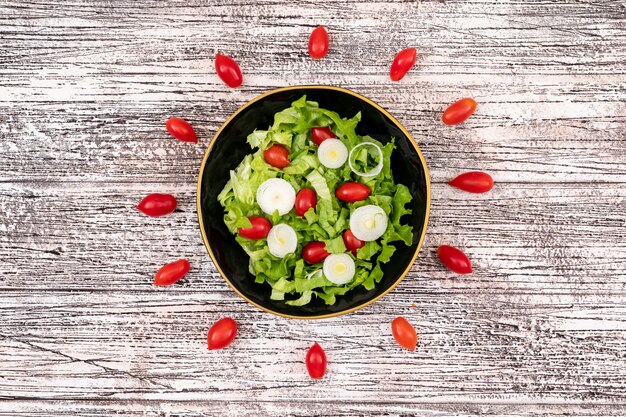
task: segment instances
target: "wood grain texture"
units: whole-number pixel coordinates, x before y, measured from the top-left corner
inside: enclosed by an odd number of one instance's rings
[[[626,4],[622,1],[362,1],[200,0],[170,1],[0,0],[0,397],[0,416],[105,415],[180,416],[395,416],[538,415],[623,416],[626,412],[626,145]],[[299,84],[330,84],[350,88],[382,104],[413,133],[428,162],[433,180],[433,204],[426,242],[409,276],[390,294],[373,305],[348,316],[312,322],[281,319],[251,308],[227,287],[206,254],[197,225],[194,181],[205,149],[220,124],[242,103],[271,88]],[[240,323],[240,334],[230,350],[207,352],[204,339],[210,323],[227,314]],[[443,242],[461,247],[472,257],[476,273],[459,279],[442,269],[434,252]],[[477,169],[492,173],[497,187],[486,195],[468,195],[445,185],[457,173]],[[140,215],[133,206],[151,191],[176,193],[180,207],[172,216],[154,219]],[[182,283],[164,290],[151,287],[151,277],[160,265],[183,255],[192,261],[192,271]],[[246,76],[243,87],[233,91],[214,76],[212,58],[218,49],[238,59]],[[467,123],[451,128],[438,122],[444,106],[465,95],[477,98],[479,110]],[[415,354],[400,350],[390,336],[389,321],[402,314],[417,326],[421,343]],[[329,353],[329,374],[322,382],[309,380],[302,362],[306,348],[316,339]],[[419,63],[400,84],[388,81],[388,66],[397,49],[416,45]],[[174,115],[188,118],[201,136],[198,146],[173,141],[163,127],[166,119]],[[329,29],[332,49],[325,59],[313,62],[306,53],[307,34],[319,23]]]

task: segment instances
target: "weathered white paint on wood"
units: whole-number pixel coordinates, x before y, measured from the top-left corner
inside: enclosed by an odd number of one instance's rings
[[[0,416],[101,415],[337,416],[550,415],[623,416],[626,412],[626,187],[626,6],[623,1],[426,1],[422,2],[184,1],[0,1],[0,400]],[[314,322],[291,321],[259,312],[231,292],[208,259],[196,224],[195,181],[202,155],[216,129],[239,105],[267,89],[294,84],[333,84],[353,89],[384,105],[413,133],[428,160],[433,181],[433,205],[426,243],[408,278],[385,299],[352,315]],[[240,335],[230,350],[207,352],[204,338],[211,321],[228,314],[240,322]],[[440,268],[434,249],[443,242],[463,247],[476,265],[474,276],[458,278]],[[470,168],[490,171],[498,184],[486,195],[468,195],[447,186],[445,181]],[[191,259],[193,268],[185,282],[168,289],[151,288],[150,277],[162,263],[183,255]],[[171,216],[154,219],[139,215],[133,207],[142,196],[155,191],[176,193],[180,208]],[[211,59],[217,49],[239,60],[246,78],[242,88],[230,91],[214,76]],[[389,321],[402,313],[420,329],[420,347],[414,354],[398,349],[390,337]],[[464,95],[478,99],[479,111],[465,124],[451,128],[438,122],[443,107]],[[316,339],[329,353],[329,375],[322,381],[310,381],[302,363],[305,350]],[[396,50],[409,46],[418,47],[418,65],[401,83],[388,82],[388,65]],[[174,114],[191,120],[201,137],[199,145],[176,142],[163,130],[164,121]],[[332,48],[326,59],[314,62],[306,54],[307,35],[317,23],[328,26]]]

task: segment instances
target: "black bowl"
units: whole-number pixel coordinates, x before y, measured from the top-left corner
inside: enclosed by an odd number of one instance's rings
[[[197,195],[197,208],[202,236],[212,260],[228,284],[245,300],[267,312],[290,318],[319,318],[335,316],[351,312],[374,302],[389,292],[405,277],[418,254],[424,238],[429,214],[430,200],[430,179],[425,161],[415,142],[403,126],[384,109],[370,100],[346,89],[327,86],[298,86],[272,90],[255,98],[240,108],[221,126],[207,149],[199,173]],[[315,299],[308,305],[301,307],[290,306],[281,301],[270,301],[271,287],[267,284],[257,284],[248,270],[248,257],[229,232],[223,221],[223,210],[216,197],[229,179],[229,171],[234,168],[252,151],[246,140],[247,135],[256,129],[265,129],[272,124],[274,114],[288,107],[303,94],[307,99],[318,102],[320,106],[337,112],[343,117],[352,117],[360,110],[362,117],[356,132],[362,135],[369,135],[385,143],[395,136],[397,148],[392,155],[392,169],[395,180],[408,186],[414,198],[411,204],[412,213],[410,219],[414,232],[413,245],[408,247],[403,244],[398,245],[391,262],[384,265],[384,277],[374,290],[368,291],[360,287],[337,299],[336,305],[327,306],[321,299]]]

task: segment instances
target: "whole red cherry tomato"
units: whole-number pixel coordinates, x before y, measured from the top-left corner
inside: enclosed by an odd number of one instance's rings
[[[239,234],[244,237],[253,240],[257,240],[262,239],[267,237],[272,226],[270,222],[265,218],[261,216],[253,216],[249,218],[249,219],[253,227],[247,228],[239,228]]]
[[[197,143],[198,141],[194,130],[190,124],[184,120],[176,117],[172,117],[166,121],[166,128],[173,137],[181,141],[188,142],[192,142]]]
[[[354,256],[357,256],[357,250],[365,245],[365,242],[359,239],[354,236],[350,229],[349,229],[344,232],[342,237],[346,248],[352,252]]]
[[[173,284],[177,282],[186,275],[190,268],[189,262],[185,259],[180,259],[161,267],[156,274],[153,281],[154,285],[161,286],[168,286]]]
[[[311,378],[318,379],[322,378],[325,374],[326,370],[327,362],[326,356],[324,351],[319,344],[315,342],[308,351],[306,357],[306,367],[309,374]]]
[[[476,109],[477,105],[476,101],[471,98],[464,98],[449,106],[444,112],[442,116],[442,120],[444,124],[449,125],[453,125],[461,123],[468,119],[472,115]]]
[[[316,242],[311,242],[304,246],[302,253],[302,258],[307,262],[311,264],[315,264],[321,262],[329,256],[329,253],[325,249],[325,242],[314,241]]]
[[[315,59],[320,59],[324,57],[328,52],[329,47],[329,43],[328,34],[326,30],[323,26],[319,26],[313,30],[310,36],[308,44],[308,50],[311,57]]]
[[[331,138],[336,138],[336,135],[327,127],[315,127],[311,129],[311,135],[313,142],[319,146],[324,140]]]
[[[231,58],[227,56],[220,53],[217,53],[215,61],[215,66],[217,74],[223,82],[232,88],[235,88],[241,85],[243,80],[242,73],[237,63]]]
[[[395,57],[390,68],[390,77],[392,81],[398,81],[402,79],[411,68],[412,68],[416,61],[416,48],[408,48],[400,51]]]
[[[416,331],[412,325],[403,317],[398,317],[393,320],[391,325],[392,331],[393,336],[399,345],[409,350],[414,351],[416,347],[417,343],[417,335]]]
[[[336,190],[335,194],[338,199],[347,202],[354,202],[363,200],[369,196],[371,192],[370,188],[362,183],[354,182],[347,182],[342,185]]]
[[[207,339],[209,351],[224,348],[232,343],[236,336],[238,327],[235,321],[230,316],[219,320],[213,324],[209,330]]]
[[[450,270],[458,274],[470,274],[473,270],[469,258],[460,250],[454,247],[446,245],[441,245],[438,249],[437,253],[439,258],[443,264],[445,266]]]
[[[137,209],[149,216],[154,217],[162,216],[171,213],[176,209],[177,203],[176,198],[169,194],[165,194],[153,193],[143,198],[137,206]]]
[[[494,183],[492,178],[488,173],[477,171],[472,171],[461,174],[449,182],[449,185],[456,187],[464,191],[475,193],[482,193],[490,191],[493,187]]]
[[[309,208],[315,209],[317,201],[316,194],[312,189],[308,188],[303,188],[297,193],[295,203],[295,210],[298,215],[302,217],[307,212]]]
[[[290,152],[283,146],[278,144],[274,144],[267,148],[264,152],[264,158],[267,163],[274,167],[281,169],[289,165],[290,161],[288,157]]]

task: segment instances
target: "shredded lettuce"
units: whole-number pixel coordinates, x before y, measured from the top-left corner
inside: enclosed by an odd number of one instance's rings
[[[361,117],[360,112],[350,118],[343,118],[335,112],[320,108],[318,104],[307,100],[305,95],[275,115],[272,124],[265,130],[255,130],[246,138],[253,151],[230,173],[230,178],[217,198],[224,209],[224,222],[249,257],[249,270],[259,285],[269,285],[272,289],[270,299],[295,307],[307,305],[317,298],[329,305],[336,304],[337,298],[360,286],[372,291],[384,276],[382,264],[390,262],[398,244],[412,245],[414,229],[402,217],[412,212],[408,206],[412,199],[409,187],[394,182],[391,166],[391,156],[395,147],[394,139],[390,138],[384,144],[374,138],[357,134],[356,129]],[[348,163],[337,169],[328,169],[321,165],[317,157],[317,147],[310,139],[310,128],[328,126],[349,149],[363,142],[373,142],[382,149],[383,167],[379,174],[369,177],[361,177],[352,172]],[[317,197],[317,206],[300,217],[293,210],[282,217],[276,211],[271,217],[262,213],[256,201],[256,190],[263,181],[275,177],[284,178],[297,191],[305,187],[313,188]],[[349,227],[349,215],[357,208],[366,204],[373,204],[382,208],[389,217],[388,227],[382,237],[359,248],[355,257],[346,249],[342,236]],[[248,217],[262,214],[273,224],[285,223],[293,227],[298,238],[298,250],[280,259],[270,254],[265,239],[251,240],[238,235],[238,228],[252,227]],[[345,285],[332,284],[322,273],[322,264],[310,265],[301,258],[302,246],[313,241],[323,241],[328,252],[333,254],[346,253],[355,259],[356,271],[354,278]],[[334,195],[334,190],[347,180],[365,183],[373,191],[366,200],[353,203],[340,202]],[[263,150],[274,143],[281,144],[289,150],[290,165],[280,171],[265,162]],[[380,154],[372,147],[362,146],[352,156],[353,165],[360,171],[368,171],[379,163]]]

